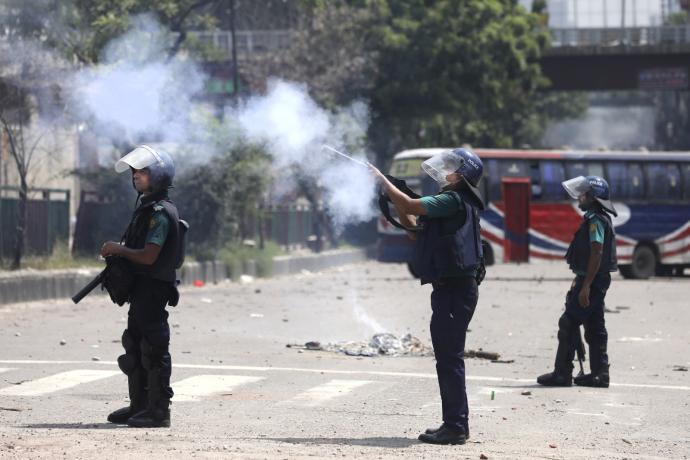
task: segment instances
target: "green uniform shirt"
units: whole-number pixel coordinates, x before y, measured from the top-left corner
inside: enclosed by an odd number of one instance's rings
[[[457,201],[452,195],[444,193],[438,195],[421,197],[421,202],[427,212],[427,218],[445,218],[456,216],[443,224],[442,230],[447,234],[453,233],[465,223],[466,211],[464,201],[459,207]],[[441,275],[444,277],[476,277],[477,272],[477,268],[471,268],[461,269],[454,266]]]
[[[146,239],[146,244],[154,244],[163,247],[169,231],[170,221],[163,207],[159,205],[154,205],[154,210],[149,224],[149,228]]]
[[[588,221],[589,225],[588,227],[589,231],[589,239],[590,243],[595,243],[604,244],[605,234],[605,225],[601,218],[591,211],[587,211],[584,216],[584,219]],[[586,276],[586,272],[582,272],[574,269],[574,273],[581,276]]]

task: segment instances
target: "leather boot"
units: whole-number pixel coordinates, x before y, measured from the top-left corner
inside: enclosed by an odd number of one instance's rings
[[[429,428],[425,430],[425,434],[434,434],[441,430],[445,425],[446,424],[443,424],[436,428]],[[465,436],[466,440],[470,439],[470,435],[469,430],[468,428],[465,428]]]
[[[555,387],[568,387],[572,386],[573,379],[571,374],[560,373],[556,371],[542,375],[537,378],[537,383],[541,385]]]
[[[130,417],[146,408],[147,404],[147,400],[145,376],[146,374],[143,369],[138,368],[128,375],[128,383],[130,403],[129,407],[124,407],[113,412],[108,416],[107,420],[112,423],[117,424],[125,424]]]
[[[153,427],[170,427],[170,398],[164,391],[160,368],[152,368],[147,372],[148,376],[148,403],[145,409],[135,414],[127,420],[127,424],[132,427],[144,428]]]
[[[444,425],[434,433],[430,434],[426,433],[421,434],[418,439],[424,443],[446,445],[458,445],[465,444],[467,438],[466,437],[464,430],[456,430]]]
[[[598,371],[590,374],[586,374],[579,376],[574,379],[574,383],[579,386],[593,387],[600,388],[608,388],[610,383],[609,370],[609,365],[602,365]]]

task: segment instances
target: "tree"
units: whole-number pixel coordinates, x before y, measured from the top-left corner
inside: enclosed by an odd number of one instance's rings
[[[151,13],[172,32],[178,35],[169,48],[169,56],[174,56],[182,47],[187,37],[187,31],[211,28],[216,23],[212,12],[213,8],[223,4],[226,0],[159,0],[152,2],[145,0],[6,0],[3,24],[6,28],[6,34],[11,40],[32,38],[39,41],[49,48],[60,51],[66,58],[87,65],[99,62],[102,51],[109,42],[126,31],[130,25],[130,19],[134,14]]]
[[[0,134],[5,133],[7,140],[9,153],[16,166],[19,182],[19,197],[17,211],[17,225],[15,231],[15,241],[14,252],[10,268],[14,270],[19,269],[24,255],[28,197],[29,189],[28,177],[41,136],[37,136],[32,139],[26,134],[26,125],[30,117],[27,108],[26,94],[17,88],[6,84],[0,84],[0,95],[4,95],[0,100]]]
[[[513,0],[478,0],[414,1],[388,0],[389,15],[380,30],[382,47],[379,74],[371,99],[375,115],[373,128],[374,140],[380,150],[390,152],[407,145],[455,145],[466,143],[488,147],[510,147],[523,143],[520,133],[536,109],[537,94],[549,84],[543,76],[538,61],[548,43],[548,35],[537,14],[528,13]]]
[[[365,96],[372,90],[377,71],[377,51],[374,41],[379,38],[375,32],[378,25],[379,15],[376,9],[357,7],[339,0],[327,2],[306,2],[302,4],[297,25],[292,31],[290,47],[286,50],[254,56],[247,62],[242,64],[242,69],[250,81],[260,82],[265,80],[266,76],[278,76],[288,80],[304,83],[308,86],[311,96],[324,107],[333,108],[346,105],[354,100]]]

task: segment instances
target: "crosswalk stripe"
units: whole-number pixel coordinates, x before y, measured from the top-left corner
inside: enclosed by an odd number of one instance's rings
[[[197,375],[177,382],[172,385],[174,393],[174,401],[178,402],[183,401],[196,401],[206,397],[232,391],[235,387],[264,380],[264,377],[243,376],[235,375]]]
[[[36,396],[51,393],[73,387],[81,384],[103,379],[119,374],[119,371],[95,370],[79,369],[55,374],[47,377],[0,389],[0,395],[7,396]]]
[[[347,394],[358,388],[374,382],[362,380],[331,380],[329,382],[319,385],[299,394],[286,402],[303,404],[309,406],[316,406],[322,403]]]

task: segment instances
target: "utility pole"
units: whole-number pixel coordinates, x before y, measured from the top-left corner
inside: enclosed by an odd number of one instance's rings
[[[607,28],[608,26],[608,14],[607,1],[605,0],[603,0],[603,14],[604,28]]]
[[[233,99],[237,100],[238,97],[239,85],[238,64],[237,59],[236,33],[235,24],[235,0],[229,0],[229,5],[230,13],[229,22],[231,37],[232,64],[233,68]]]
[[[621,29],[623,29],[625,28],[626,18],[626,0],[621,0]]]
[[[573,0],[573,4],[574,22],[574,27],[577,28],[578,26],[578,15],[579,17],[578,10],[578,0]]]

